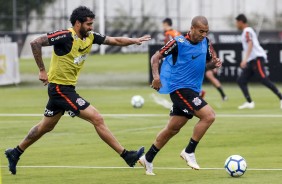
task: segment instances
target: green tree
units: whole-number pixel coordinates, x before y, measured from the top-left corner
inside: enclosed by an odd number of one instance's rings
[[[34,11],[36,12],[38,16],[42,16],[44,14],[44,10],[47,5],[51,4],[56,0],[0,0],[0,31],[12,31],[14,26],[12,25],[15,24],[17,29],[22,27],[24,23],[28,24],[31,12]],[[13,15],[17,15],[14,18]]]

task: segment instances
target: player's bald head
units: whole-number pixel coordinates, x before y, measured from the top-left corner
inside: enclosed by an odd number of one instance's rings
[[[208,26],[208,19],[207,21],[206,17],[202,16],[197,16],[193,18],[191,24],[191,26],[196,27],[200,25],[203,25]]]

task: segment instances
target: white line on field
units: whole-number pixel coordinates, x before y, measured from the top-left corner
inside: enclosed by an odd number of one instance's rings
[[[229,118],[229,117],[236,118],[281,118],[282,116],[282,114],[216,114],[216,117]],[[101,114],[105,117],[167,117],[170,115],[166,114]],[[0,117],[39,117],[43,116],[43,114],[0,114]],[[65,116],[68,116],[66,113]]]
[[[134,168],[127,167],[113,167],[115,166],[110,167],[104,166],[106,167],[100,166],[16,166],[19,168],[57,168],[80,169],[133,169]],[[246,170],[257,171],[282,171],[282,168],[249,168]],[[161,170],[191,170],[191,168],[187,167],[183,168],[171,167],[154,167],[154,169]],[[224,170],[224,168],[201,168],[201,170]],[[142,167],[134,167],[135,170],[136,169],[145,169]],[[1,166],[2,168],[6,168],[6,166]]]

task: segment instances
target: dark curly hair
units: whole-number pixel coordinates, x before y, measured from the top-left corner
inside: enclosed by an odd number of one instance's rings
[[[74,9],[70,17],[70,21],[73,26],[74,26],[74,25],[76,21],[77,20],[82,23],[86,21],[88,16],[88,18],[90,18],[94,19],[95,18],[95,14],[88,8],[84,6],[79,6],[78,8]]]

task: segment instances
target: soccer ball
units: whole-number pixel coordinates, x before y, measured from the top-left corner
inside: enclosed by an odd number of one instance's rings
[[[143,97],[139,95],[136,95],[131,98],[131,103],[134,108],[141,108],[143,106],[144,102],[144,98]]]
[[[243,175],[247,169],[247,164],[245,160],[242,156],[238,155],[233,155],[229,157],[228,157],[225,162],[225,166],[224,164],[225,169],[230,176],[235,177],[239,177]]]

